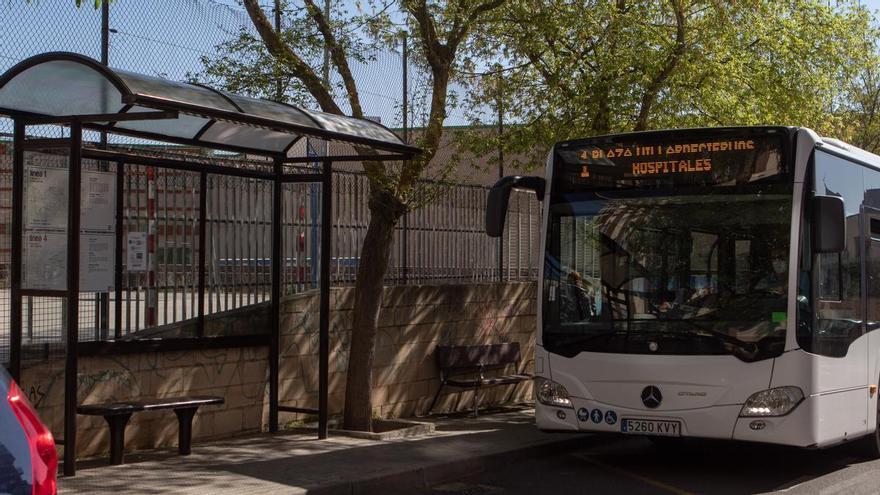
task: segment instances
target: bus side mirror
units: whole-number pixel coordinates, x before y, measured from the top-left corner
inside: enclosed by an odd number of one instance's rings
[[[813,213],[812,217],[813,225],[813,252],[818,253],[837,253],[845,250],[845,221],[844,202],[841,197],[831,196],[814,196],[812,207]]]
[[[536,194],[538,201],[543,201],[545,189],[545,181],[542,177],[528,176],[508,176],[502,178],[490,189],[487,201],[485,225],[486,234],[492,237],[500,237],[503,231],[511,190],[515,188],[532,189]]]

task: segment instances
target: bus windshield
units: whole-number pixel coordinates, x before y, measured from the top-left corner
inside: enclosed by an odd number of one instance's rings
[[[626,353],[703,355],[730,354],[748,362],[775,356],[784,348],[792,194],[792,184],[778,173],[746,178],[741,181],[701,184],[688,183],[677,187],[628,187],[601,191],[585,187],[554,187],[550,199],[543,287],[544,347],[552,352],[570,357],[584,351]],[[756,162],[754,154],[744,157],[752,168]],[[770,159],[781,162],[781,153]],[[784,172],[778,162],[773,170]]]

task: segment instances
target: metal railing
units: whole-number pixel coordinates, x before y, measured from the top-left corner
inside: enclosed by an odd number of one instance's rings
[[[152,328],[182,322],[197,316],[198,290],[200,191],[199,173],[167,169],[127,165],[122,188],[123,240],[129,232],[147,232],[152,222],[156,239],[147,261],[153,278],[145,271],[129,271],[126,265],[127,248],[123,247],[122,314],[119,331],[109,309],[115,307],[116,293],[83,293],[80,304],[80,339],[86,341],[133,335]],[[500,240],[486,237],[483,228],[488,187],[447,183],[435,202],[412,212],[398,223],[385,280],[387,285],[466,283],[535,279],[540,227],[540,206],[531,192],[515,191],[511,197],[505,234]],[[272,183],[253,179],[208,174],[206,184],[205,225],[206,288],[204,306],[208,315],[269,301],[271,291],[271,221]],[[304,183],[283,185],[283,212],[282,285],[284,295],[318,288],[319,274],[321,185]],[[360,172],[338,171],[333,176],[333,229],[330,273],[333,286],[355,284],[360,250],[369,223],[368,178]],[[43,359],[63,352],[64,298],[26,297],[23,303],[23,335],[30,351],[24,358]],[[0,363],[8,359],[9,312],[9,226],[11,206],[11,153],[0,154],[0,261]],[[58,162],[58,156],[33,154],[32,165]],[[84,167],[98,167],[97,163],[85,161]],[[147,199],[154,198],[153,208]]]

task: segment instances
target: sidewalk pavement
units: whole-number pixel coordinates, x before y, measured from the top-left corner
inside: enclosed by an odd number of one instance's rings
[[[319,442],[314,434],[294,433],[265,434],[211,442],[194,443],[192,455],[183,457],[167,452],[127,455],[125,465],[110,466],[103,460],[99,463],[80,463],[76,477],[59,479],[59,494],[208,494],[212,495],[277,494],[333,494],[378,493],[409,488],[422,488],[504,465],[516,460],[561,452],[578,447],[586,441],[585,435],[541,432],[534,425],[533,409],[524,409],[484,415],[477,418],[462,416],[431,418],[436,426],[435,434],[420,438],[379,441],[334,436]]]

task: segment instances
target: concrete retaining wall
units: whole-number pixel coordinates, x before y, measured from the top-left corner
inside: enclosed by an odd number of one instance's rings
[[[374,414],[383,417],[407,417],[425,413],[440,381],[433,351],[437,344],[468,344],[520,342],[525,364],[530,371],[535,338],[535,285],[528,283],[460,285],[385,288],[377,339],[374,374]],[[260,347],[131,354],[80,358],[78,403],[94,403],[135,398],[192,395],[219,395],[227,398],[224,406],[202,408],[194,421],[194,440],[218,438],[266,429],[268,413],[268,348]],[[285,298],[282,305],[280,396],[282,406],[317,407],[318,339],[318,295],[315,291]],[[353,302],[353,288],[338,288],[331,295],[330,413],[342,413]],[[58,439],[63,437],[63,359],[23,368],[22,387]],[[126,435],[126,450],[171,446],[177,443],[177,421],[171,410],[134,414]],[[108,448],[108,432],[102,417],[78,417],[78,456],[103,454]],[[507,386],[485,390],[482,404],[531,398],[531,384],[521,384],[514,388]],[[458,393],[448,388],[435,410],[443,411],[470,408],[472,392]],[[300,415],[281,413],[281,423],[310,419]]]

